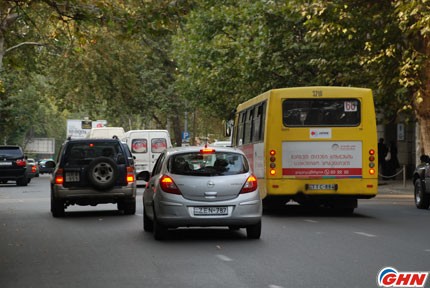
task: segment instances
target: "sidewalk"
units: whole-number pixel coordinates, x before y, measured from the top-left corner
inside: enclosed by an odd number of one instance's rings
[[[379,179],[378,184],[378,195],[396,195],[403,194],[408,195],[412,197],[414,196],[414,187],[412,181],[412,179],[406,179],[404,184],[403,179],[395,180],[385,180]]]

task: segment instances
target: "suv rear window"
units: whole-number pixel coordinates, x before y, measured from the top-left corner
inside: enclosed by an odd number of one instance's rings
[[[5,157],[22,157],[23,155],[21,151],[18,147],[1,147],[0,150],[0,156]]]
[[[113,159],[117,159],[118,154],[121,153],[118,143],[109,141],[110,142],[106,142],[99,141],[97,142],[84,142],[70,143],[67,147],[66,156],[64,160],[66,165],[71,165],[75,164],[79,165],[88,164],[96,158],[101,157],[109,157]]]
[[[196,152],[190,152],[188,153],[184,153],[173,155],[170,159],[168,165],[169,171],[173,174],[201,176],[233,175],[245,173],[249,171],[248,163],[246,159],[242,154],[227,152],[218,152],[211,154],[203,154]]]

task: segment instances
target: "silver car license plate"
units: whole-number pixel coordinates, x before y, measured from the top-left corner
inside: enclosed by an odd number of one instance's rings
[[[227,207],[194,207],[194,215],[199,216],[218,215],[226,215],[228,214],[228,210]]]
[[[68,182],[78,182],[80,181],[80,177],[79,172],[75,171],[71,172],[66,172],[65,177],[65,181]]]
[[[307,190],[337,190],[337,185],[335,184],[307,184],[306,187]]]
[[[0,162],[0,166],[11,166],[12,164],[12,162]]]

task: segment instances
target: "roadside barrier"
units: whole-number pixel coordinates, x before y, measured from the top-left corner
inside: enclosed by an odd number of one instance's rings
[[[388,178],[389,179],[397,176],[398,175],[402,174],[403,180],[403,187],[406,187],[406,167],[407,166],[403,165],[402,169],[398,171],[393,175],[384,175],[380,173],[378,175],[384,179],[385,180],[384,178]]]

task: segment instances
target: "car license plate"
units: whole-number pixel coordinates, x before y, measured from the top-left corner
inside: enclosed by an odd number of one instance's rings
[[[11,166],[12,164],[12,162],[0,162],[0,166]]]
[[[80,181],[80,177],[79,172],[75,171],[73,172],[66,172],[65,177],[65,181],[68,182],[78,182]]]
[[[226,215],[228,214],[228,210],[227,207],[194,207],[194,215],[202,216],[209,215]]]
[[[337,185],[335,184],[307,184],[306,187],[307,190],[337,190]]]

